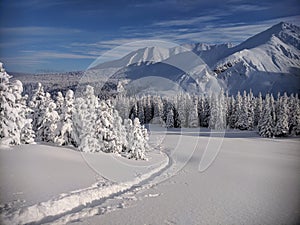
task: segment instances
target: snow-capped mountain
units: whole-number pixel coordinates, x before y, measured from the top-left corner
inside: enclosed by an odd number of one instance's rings
[[[207,92],[222,88],[229,91],[230,94],[235,94],[239,91],[252,89],[255,95],[261,92],[264,94],[270,92],[277,95],[277,92],[300,93],[300,28],[294,25],[287,23],[280,23],[246,40],[240,44],[235,46],[229,43],[213,45],[200,43],[192,44],[185,44],[171,48],[152,46],[135,50],[120,59],[95,65],[87,71],[82,72],[83,76],[77,83],[85,83],[89,82],[101,88],[97,83],[109,80],[114,80],[116,87],[121,80],[121,82],[139,84],[139,89],[145,91],[151,90],[158,91],[154,86],[160,87],[160,89],[166,89],[170,88],[170,83],[173,83],[172,87],[181,88],[198,92]],[[59,81],[59,87],[63,86],[63,74],[51,74],[51,84],[55,83],[56,76]],[[37,82],[39,77],[43,78],[44,76],[35,76],[31,79],[26,75],[23,82],[28,83],[28,79]],[[70,87],[70,84],[66,84],[65,87]]]
[[[219,79],[225,80],[227,84],[227,88],[234,93],[240,90],[247,90],[252,89],[256,94],[260,91],[264,93],[269,92],[273,92],[273,93],[286,91],[299,93],[300,81],[300,28],[294,25],[286,23],[279,23],[269,29],[250,38],[236,47],[231,48],[232,54],[217,62],[214,69]]]
[[[286,91],[300,93],[300,28],[294,25],[286,23],[280,23],[250,38],[235,47],[230,44],[209,45],[201,43],[193,44],[187,44],[169,49],[158,47],[152,47],[140,49],[132,52],[121,59],[98,65],[96,68],[108,68],[106,67],[123,68],[114,74],[113,78],[126,78],[132,80],[140,79],[146,77],[153,76],[165,78],[177,83],[185,89],[189,89],[191,82],[202,92],[206,92],[214,86],[218,86],[227,89],[230,93],[234,94],[238,91],[248,90],[252,89],[255,94],[259,92],[265,93],[270,92],[274,93]]]
[[[147,47],[136,50],[131,52],[127,55],[123,57],[120,59],[107,62],[98,65],[94,67],[93,68],[93,69],[114,68],[121,68],[135,64],[137,65],[146,64],[152,64],[157,62],[161,62],[163,60],[168,58],[172,55],[178,53],[174,49],[170,49],[162,47],[152,46],[154,47]]]

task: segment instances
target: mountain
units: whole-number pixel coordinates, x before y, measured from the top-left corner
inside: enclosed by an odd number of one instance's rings
[[[256,95],[259,92],[265,93],[270,92],[274,93],[288,91],[290,94],[291,92],[300,93],[300,28],[294,25],[286,23],[280,23],[254,36],[237,46],[236,46],[231,49],[232,53],[226,57],[218,61],[213,69],[219,79],[226,81],[227,89],[232,93],[239,91],[252,89]]]
[[[136,50],[131,52],[127,55],[123,57],[120,59],[102,63],[93,67],[93,69],[114,68],[121,68],[132,65],[133,64],[140,65],[144,63],[149,64],[156,63],[168,58],[172,55],[177,53],[172,49],[170,49],[162,47],[152,46],[154,47],[147,47]]]
[[[213,45],[201,43],[185,44],[171,48],[152,46],[135,50],[120,59],[95,65],[91,68],[78,74],[82,75],[78,82],[73,82],[76,77],[63,74],[54,74],[39,76],[34,75],[32,79],[27,76],[17,76],[17,78],[25,82],[27,86],[33,86],[31,82],[45,81],[46,77],[51,77],[51,82],[46,82],[48,86],[48,90],[51,91],[51,85],[56,90],[90,83],[97,87],[101,91],[105,82],[105,90],[117,87],[120,83],[125,86],[130,93],[134,93],[134,89],[144,93],[156,93],[161,91],[165,93],[172,92],[177,92],[181,89],[199,93],[213,92],[222,88],[231,94],[235,94],[239,91],[248,90],[252,90],[256,96],[260,91],[263,94],[270,92],[277,95],[277,92],[300,93],[300,28],[292,24],[281,22],[235,46],[229,43]],[[64,84],[63,80],[65,76],[66,80]],[[69,81],[73,81],[70,86]],[[138,84],[138,88],[133,86]]]
[[[291,24],[282,22],[250,38],[236,46],[228,43],[224,44],[212,45],[200,43],[192,44],[184,44],[170,49],[158,47],[150,47],[137,50],[130,53],[121,59],[98,65],[94,69],[113,68],[118,68],[114,73],[112,77],[116,79],[128,79],[132,81],[152,76],[170,80],[186,90],[190,89],[192,84],[194,85],[193,89],[199,89],[201,92],[216,91],[212,86],[226,89],[232,94],[245,90],[252,90],[254,94],[271,92],[275,94],[278,92],[300,92],[300,28]]]

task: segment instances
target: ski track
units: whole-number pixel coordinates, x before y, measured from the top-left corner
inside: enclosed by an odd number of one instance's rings
[[[126,200],[136,200],[134,196],[130,196],[138,191],[152,187],[151,181],[157,177],[163,175],[166,170],[172,166],[172,159],[166,153],[167,159],[157,168],[149,172],[138,177],[132,181],[128,181],[123,183],[108,185],[99,188],[98,183],[95,184],[87,188],[61,194],[57,197],[34,205],[19,209],[13,212],[6,212],[1,215],[3,224],[50,224],[65,224],[72,221],[77,221],[82,218],[105,213],[115,210],[119,208],[124,208]],[[113,199],[120,199],[124,201],[114,206],[101,207],[102,204]],[[129,197],[125,198],[127,194]]]
[[[168,158],[167,163],[162,166],[161,169],[154,173],[148,178],[143,180],[138,184],[131,187],[121,192],[113,194],[106,198],[93,202],[87,206],[82,207],[79,209],[72,210],[71,212],[56,216],[50,220],[46,218],[37,224],[51,224],[60,225],[68,223],[76,222],[80,221],[85,218],[90,217],[97,215],[101,215],[120,209],[127,207],[128,202],[132,201],[141,200],[141,198],[135,197],[136,193],[153,187],[159,183],[151,182],[161,176],[165,178],[172,176],[166,172],[172,167],[173,161],[171,157],[167,154]],[[148,197],[153,198],[162,195],[158,193],[156,194],[150,194],[142,197]],[[118,201],[106,206],[102,206],[109,201]]]

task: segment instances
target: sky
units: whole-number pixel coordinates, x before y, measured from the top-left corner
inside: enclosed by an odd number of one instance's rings
[[[119,58],[135,48],[139,48],[142,43],[152,44],[151,40],[157,40],[176,45],[187,43],[194,43],[199,42],[211,44],[228,43],[237,44],[258,33],[282,21],[300,25],[300,5],[299,0],[270,0],[266,1],[224,0],[113,0],[17,0],[0,0],[0,59],[4,64],[7,71],[37,73],[61,72],[85,70],[99,57],[106,56],[104,61]],[[119,54],[112,50],[125,44],[131,47]],[[115,52],[110,56],[108,52]]]

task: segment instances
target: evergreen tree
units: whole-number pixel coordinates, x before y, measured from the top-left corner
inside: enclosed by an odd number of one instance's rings
[[[154,102],[153,107],[153,118],[152,123],[155,124],[163,124],[162,116],[163,112],[163,103],[160,97],[159,96],[155,96],[153,99]]]
[[[198,104],[197,106],[198,101],[195,101],[191,109],[189,116],[189,127],[199,127],[198,109]]]
[[[57,124],[59,120],[59,116],[55,109],[56,109],[56,105],[54,102],[50,102],[48,106],[46,107],[44,112],[41,117],[41,121],[40,125],[37,129],[37,137],[39,141],[52,142],[54,142],[55,136],[56,134]]]
[[[96,136],[95,125],[97,118],[98,98],[94,94],[94,87],[87,85],[82,97],[76,98],[75,103],[75,107],[73,119],[74,133],[74,139],[75,145],[80,151],[89,152],[95,152],[100,151],[98,142],[102,140],[97,140]]]
[[[257,98],[256,97],[256,102],[254,112],[254,125],[255,127],[258,126],[258,123],[260,119],[260,117],[262,113],[263,105],[262,95],[260,92]]]
[[[56,110],[59,115],[63,114],[62,113],[63,108],[64,104],[64,98],[62,93],[60,92],[58,92],[57,95],[55,105],[56,103]]]
[[[153,109],[152,105],[151,98],[148,94],[147,97],[145,99],[145,109],[144,107],[145,113],[145,122],[146,124],[150,123],[151,119],[152,121],[153,115]]]
[[[33,94],[30,103],[29,101],[29,106],[32,110],[32,126],[34,131],[37,132],[38,128],[41,124],[41,120],[43,113],[44,115],[46,104],[46,95],[44,91],[44,89],[41,83],[38,83],[36,88]]]
[[[23,87],[22,83],[17,80],[11,83],[10,80],[11,76],[7,74],[4,68],[2,63],[0,63],[0,135],[1,143],[5,145],[17,145],[23,143],[31,143],[34,135],[31,129],[31,121],[27,117],[28,109],[26,105],[26,97],[22,97]]]
[[[241,115],[242,99],[241,94],[240,96],[240,92],[238,92],[236,96],[235,103],[234,108],[233,106],[232,114],[230,118],[230,124],[229,124],[231,128],[238,128],[239,123],[238,125],[239,118]]]
[[[133,124],[132,124],[131,120],[126,120],[125,122],[125,126],[127,134],[128,145],[127,149],[125,153],[125,156],[129,158],[140,159],[145,159],[145,153],[147,150],[146,148],[147,144],[147,138],[145,138],[145,133],[146,133],[143,127],[141,126],[138,118],[135,118]]]
[[[32,127],[32,122],[31,115],[32,111],[26,104],[28,97],[26,94],[25,96],[20,99],[21,112],[18,114],[22,117],[23,121],[23,124],[21,130],[20,139],[21,137],[21,143],[24,144],[29,144],[34,143],[35,134]]]
[[[173,128],[174,126],[174,113],[173,108],[171,104],[169,104],[167,116],[165,126],[168,128]]]
[[[144,108],[143,101],[141,100],[140,99],[137,103],[137,108],[139,121],[143,124],[145,123],[145,119]]]
[[[56,132],[56,136],[53,141],[59,145],[75,145],[73,130],[73,122],[74,102],[74,94],[72,90],[67,90],[66,95],[64,100],[64,104],[61,105],[61,112],[60,119],[57,126]]]
[[[275,118],[274,100],[272,95],[271,98],[269,94],[267,94],[265,100],[262,113],[260,120],[258,124],[259,134],[264,137],[272,137],[274,136]]]
[[[289,113],[288,108],[288,98],[285,92],[284,96],[278,98],[277,100],[277,104],[276,117],[277,119],[275,128],[274,133],[275,136],[284,136],[288,134],[289,132],[289,125],[288,121],[289,117],[288,118]]]
[[[209,128],[214,129],[216,129],[218,118],[218,110],[219,104],[217,96],[215,93],[212,93],[211,98],[210,106],[210,110],[211,114],[210,112]]]
[[[239,110],[238,117],[236,118],[238,118],[235,124],[235,127],[241,130],[245,130],[249,129],[250,125],[249,122],[250,116],[249,111],[250,111],[249,107],[250,108],[246,91],[244,91],[243,97],[242,99],[241,106]]]
[[[294,135],[299,135],[300,133],[300,102],[297,94],[296,97],[292,96],[290,98],[290,104],[289,108],[290,108],[292,113],[290,113],[289,122],[289,129],[291,134]]]
[[[117,136],[116,128],[114,127],[115,123],[115,119],[119,120],[121,118],[114,118],[114,115],[112,106],[110,102],[111,101],[101,101],[99,105],[98,116],[98,118],[96,122],[96,139],[99,140],[100,148],[99,146],[99,151],[101,150],[105,152],[112,152],[116,153],[122,151],[122,147],[123,145]],[[119,116],[116,112],[115,115],[116,117],[120,117]]]

